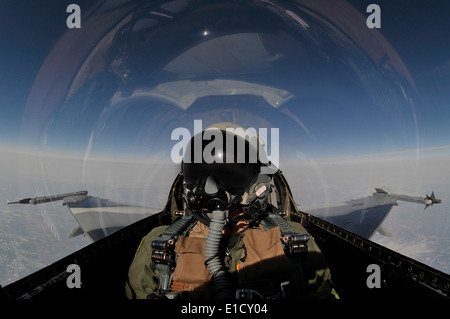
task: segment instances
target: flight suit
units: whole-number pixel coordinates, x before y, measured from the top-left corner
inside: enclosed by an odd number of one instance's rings
[[[235,289],[252,289],[265,298],[271,297],[275,298],[283,296],[280,285],[290,280],[294,263],[284,254],[279,226],[266,231],[260,228],[249,228],[244,231],[231,235],[223,235],[222,242],[225,247],[222,259],[229,276],[229,281],[234,294]],[[180,236],[175,245],[175,251],[177,255],[177,264],[173,274],[171,290],[181,292],[190,292],[207,298],[213,296],[213,287],[209,270],[205,265],[204,248],[209,227],[198,221],[187,236]],[[155,263],[151,259],[152,248],[151,243],[169,226],[160,226],[152,230],[148,235],[144,237],[137,251],[134,259],[129,269],[128,278],[125,289],[127,298],[143,299],[155,296],[154,289],[159,287],[159,273]],[[304,284],[293,290],[302,292],[301,298],[335,298],[330,271],[324,258],[317,244],[311,238],[308,243],[308,251],[301,262],[301,277]],[[307,232],[299,223],[289,222],[296,232],[303,234]]]

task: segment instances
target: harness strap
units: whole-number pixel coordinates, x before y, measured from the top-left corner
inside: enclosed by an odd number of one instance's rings
[[[261,221],[262,226],[267,230],[269,230],[274,227],[278,226],[280,227],[280,231],[282,236],[296,234],[295,230],[293,228],[288,222],[286,219],[277,214],[273,213],[269,213],[268,216]]]
[[[158,238],[161,239],[166,239],[173,238],[186,233],[190,230],[197,220],[191,215],[186,215],[176,221],[167,228]],[[157,263],[156,268],[159,272],[159,289],[162,291],[167,291],[171,284],[173,276],[173,270],[168,263]]]
[[[169,287],[173,277],[173,272],[171,272],[170,268],[168,265],[164,264],[158,264],[156,267],[159,272],[159,289],[163,291],[167,291]]]
[[[195,224],[197,220],[193,215],[185,215],[169,226],[157,239],[168,239],[172,238],[176,240],[177,237],[181,235],[186,235],[192,228]],[[280,227],[280,231],[282,236],[298,234],[286,219],[279,215],[271,212],[261,221],[261,224],[267,231],[275,227]],[[304,288],[302,272],[301,258],[297,254],[295,257],[288,255],[291,260],[293,268],[290,281],[293,289],[288,290],[292,292],[289,296],[296,298],[303,292]],[[168,291],[172,282],[174,270],[168,263],[157,263],[156,267],[159,272],[159,289],[162,291]]]
[[[292,269],[290,281],[294,289],[289,289],[291,297],[296,298],[300,297],[304,291],[304,286],[302,270],[302,259],[299,255],[293,256],[286,254],[291,260],[293,269]],[[278,214],[271,212],[261,221],[261,225],[267,230],[268,230],[274,227],[279,226],[282,237],[288,235],[292,235],[297,234],[294,229],[287,220]]]

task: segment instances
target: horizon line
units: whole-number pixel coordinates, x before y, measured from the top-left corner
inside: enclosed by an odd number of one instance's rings
[[[450,149],[450,144],[448,145],[444,145],[425,147],[414,149],[409,149],[393,151],[377,153],[372,153],[353,155],[340,156],[330,157],[308,157],[307,154],[302,153],[304,158],[296,159],[290,159],[283,164],[292,164],[296,161],[302,162],[313,161],[319,162],[339,161],[343,162],[348,161],[352,161],[360,159],[374,160],[375,159],[386,158],[390,156],[410,154],[414,153],[419,154],[423,152],[434,151],[439,150]],[[450,151],[449,153],[446,155],[450,155]]]
[[[375,159],[381,157],[386,157],[396,155],[413,154],[411,153],[419,154],[423,152],[450,149],[450,144],[442,145],[418,148],[377,153],[373,153],[328,157],[309,157],[306,153],[301,153],[301,158],[290,158],[285,161],[281,161],[285,164],[291,164],[294,162],[303,162],[313,160],[319,162],[332,161],[340,161],[364,159]],[[13,144],[0,142],[0,152],[4,152],[20,154],[31,156],[44,156],[62,158],[66,158],[76,160],[86,160],[86,152],[69,151],[47,150],[43,150],[37,147]],[[161,158],[157,158],[162,154],[155,154],[148,156],[131,156],[104,154],[96,154],[88,158],[89,160],[96,161],[121,162],[143,162],[151,160],[161,160]]]

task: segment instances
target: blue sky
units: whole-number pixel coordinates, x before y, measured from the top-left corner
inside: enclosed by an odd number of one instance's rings
[[[450,47],[449,22],[443,11],[416,1],[413,5],[408,2],[388,5],[381,1],[383,16],[381,31],[402,58],[416,85],[416,90],[407,92],[414,105],[380,108],[381,102],[373,105],[362,92],[352,91],[353,87],[347,85],[344,79],[330,81],[339,85],[328,87],[328,93],[302,100],[294,99],[291,105],[300,103],[305,105],[290,108],[304,126],[278,113],[271,118],[280,129],[281,138],[287,135],[286,143],[309,156],[317,158],[390,152],[445,145],[450,144]],[[176,122],[164,123],[169,117],[163,112],[155,118],[152,109],[133,110],[134,115],[122,114],[104,128],[100,127],[101,108],[92,112],[77,125],[73,123],[70,114],[57,118],[57,125],[48,118],[51,128],[46,133],[54,136],[30,136],[23,122],[27,111],[25,107],[33,83],[45,58],[57,39],[67,30],[65,26],[65,7],[69,2],[62,1],[56,6],[36,4],[3,4],[1,12],[9,14],[1,19],[2,28],[0,55],[2,63],[0,70],[0,143],[28,147],[32,144],[38,147],[43,145],[45,139],[54,140],[54,144],[46,144],[53,150],[86,152],[92,132],[100,132],[99,138],[104,144],[101,152],[110,153],[146,149],[144,143],[155,143],[143,137],[140,141],[132,141],[134,135],[145,135],[145,127],[151,125],[163,125],[167,128],[154,137],[164,144],[170,143],[168,127],[175,127],[179,125],[192,126],[195,112],[182,116]],[[374,94],[389,103],[390,97],[381,92]],[[355,3],[357,8],[363,12],[365,2]],[[311,79],[320,78],[321,74],[309,74]],[[247,115],[242,113],[241,119],[251,125],[251,121],[245,120]],[[198,118],[208,119],[203,113],[197,113]],[[178,116],[175,111],[171,119]],[[86,3],[80,2],[82,8]]]

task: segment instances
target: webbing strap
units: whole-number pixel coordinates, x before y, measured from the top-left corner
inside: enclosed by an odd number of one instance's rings
[[[179,219],[169,226],[169,227],[159,236],[163,238],[167,238],[180,235],[185,232],[193,225],[196,220],[192,215],[186,215]],[[161,263],[156,265],[156,267],[159,272],[159,289],[163,291],[168,290],[171,284],[173,276],[173,270],[167,264]]]
[[[282,236],[287,235],[294,234],[296,233],[294,229],[289,223],[288,221],[279,215],[274,213],[269,213],[267,217],[261,221],[262,226],[267,230],[269,230],[274,227],[278,226],[280,227],[280,231]]]
[[[299,298],[304,291],[304,287],[302,271],[302,259],[298,257],[293,258],[291,257],[292,266],[293,268],[291,274],[290,282],[295,288],[291,290],[293,298]],[[269,230],[274,227],[279,226],[280,230],[282,236],[296,234],[294,229],[285,218],[275,213],[269,213],[268,216],[261,221],[262,226],[267,230]]]
[[[168,265],[164,264],[157,264],[156,268],[159,272],[159,286],[160,290],[164,291],[168,290],[169,287],[172,279],[173,273]]]
[[[165,238],[167,237],[171,237],[177,235],[181,235],[189,226],[193,224],[194,221],[196,221],[195,217],[192,215],[184,215],[184,216],[173,223],[159,236],[161,236]]]

